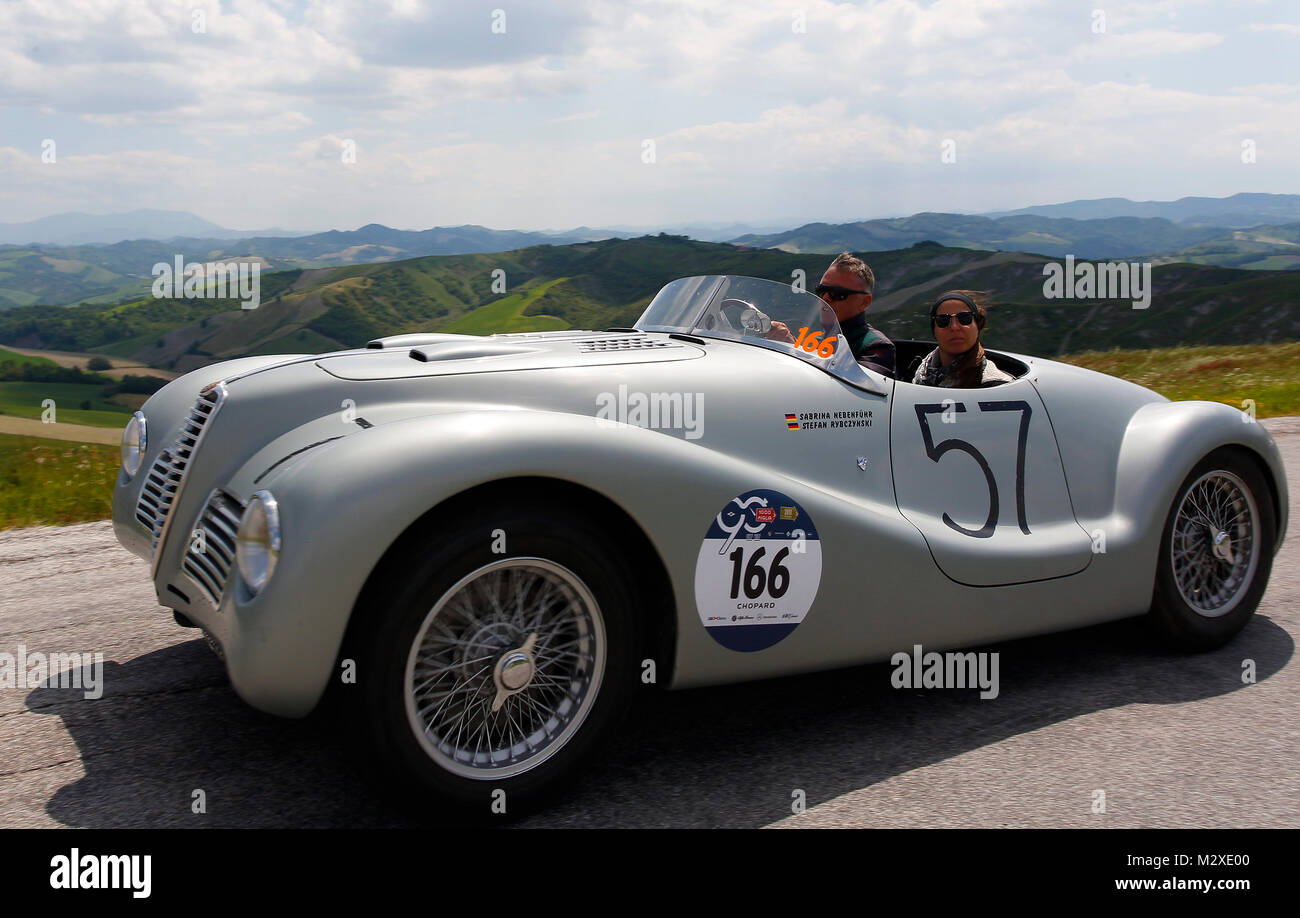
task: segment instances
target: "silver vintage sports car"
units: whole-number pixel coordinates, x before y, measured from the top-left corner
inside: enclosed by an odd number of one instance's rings
[[[308,714],[329,690],[340,693],[374,760],[422,798],[486,808],[504,791],[514,810],[561,784],[614,726],[632,695],[650,685],[685,688],[880,661],[920,644],[940,651],[1144,614],[1169,641],[1189,649],[1215,648],[1239,632],[1259,603],[1288,518],[1287,481],[1276,444],[1249,415],[1215,402],[1174,402],[1124,381],[1048,360],[993,352],[989,357],[1015,380],[984,389],[937,389],[886,378],[855,362],[831,309],[806,291],[752,277],[710,276],[679,279],[660,290],[633,329],[495,335],[405,334],[342,353],[236,359],[181,376],[150,398],[125,429],[113,521],[120,543],[150,562],[159,603],[207,633],[240,696],[256,708],[290,718]],[[932,345],[902,342],[897,363],[903,368]]]

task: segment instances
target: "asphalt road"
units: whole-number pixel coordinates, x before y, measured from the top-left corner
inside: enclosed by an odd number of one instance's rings
[[[1001,693],[983,702],[975,691],[912,691],[891,689],[888,664],[722,688],[656,695],[638,708],[613,746],[569,795],[520,826],[1300,827],[1300,668],[1293,659],[1300,619],[1300,532],[1293,521],[1259,612],[1239,637],[1218,652],[1187,657],[1156,650],[1133,621],[999,645]],[[378,794],[356,772],[346,737],[330,716],[286,722],[252,710],[235,697],[215,656],[155,603],[146,564],[117,546],[108,523],[0,532],[0,652],[103,652],[104,697],[88,701],[80,689],[0,687],[0,827],[66,826],[89,827],[363,827],[416,825],[408,810]],[[1292,494],[1300,494],[1300,418],[1267,421],[1286,457]],[[1257,682],[1242,683],[1245,659],[1254,660]],[[1105,793],[1105,812],[1094,812],[1098,790]],[[200,789],[207,812],[191,811]]]

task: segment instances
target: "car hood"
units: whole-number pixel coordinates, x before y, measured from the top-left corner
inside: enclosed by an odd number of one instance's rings
[[[372,341],[365,350],[317,357],[316,366],[337,378],[349,380],[377,380],[555,368],[672,361],[696,358],[703,355],[703,348],[663,333],[569,331],[485,336],[439,334],[406,335]]]

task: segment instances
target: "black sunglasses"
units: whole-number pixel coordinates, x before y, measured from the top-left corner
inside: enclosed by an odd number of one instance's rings
[[[818,296],[829,295],[832,300],[839,302],[845,300],[849,296],[859,294],[866,294],[868,291],[860,290],[854,290],[834,285],[819,284],[814,288],[814,293]]]
[[[956,318],[962,326],[970,326],[975,320],[975,313],[968,311],[952,314],[937,314],[932,317],[932,321],[938,328],[947,328],[951,319]]]

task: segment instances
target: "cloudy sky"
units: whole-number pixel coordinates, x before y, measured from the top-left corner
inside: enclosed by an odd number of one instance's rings
[[[356,0],[0,0],[0,222],[27,220],[63,211],[186,210],[233,228],[350,229],[372,221],[407,229],[465,223],[527,229],[736,221],[788,225],[940,211],[975,212],[1110,195],[1148,200],[1254,191],[1300,193],[1300,2],[1281,0],[1111,2],[1107,0],[885,0],[860,4],[819,0],[555,0]]]

